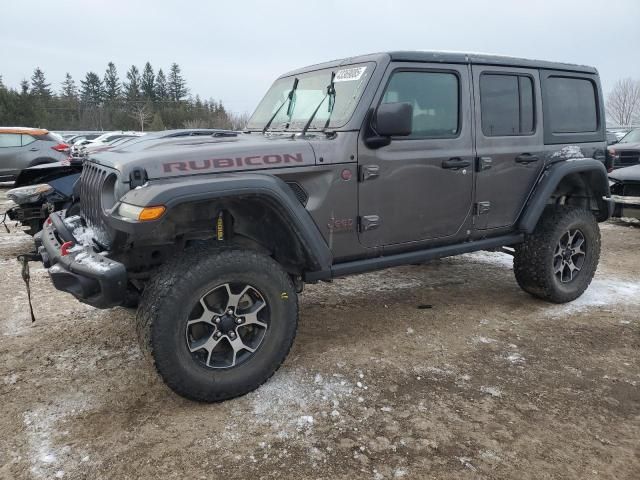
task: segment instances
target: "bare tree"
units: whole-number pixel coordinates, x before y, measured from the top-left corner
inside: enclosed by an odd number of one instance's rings
[[[607,114],[612,121],[621,126],[631,125],[635,121],[640,119],[640,80],[636,80],[629,78],[618,80],[613,89],[608,95],[606,104]]]
[[[250,116],[247,112],[240,114],[233,112],[228,114],[229,120],[231,124],[231,130],[243,130],[246,126],[250,117]]]
[[[151,119],[153,117],[153,113],[150,108],[147,104],[133,106],[132,111],[129,116],[135,120],[140,123],[140,131],[144,133],[144,125],[148,123]]]

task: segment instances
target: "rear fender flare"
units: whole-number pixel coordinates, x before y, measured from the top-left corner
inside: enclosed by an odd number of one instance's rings
[[[559,162],[550,165],[544,170],[528,200],[518,224],[519,230],[529,234],[533,232],[549,200],[564,178],[570,175],[577,174],[584,176],[598,206],[598,211],[596,217],[598,221],[604,221],[611,216],[613,203],[605,199],[610,197],[609,183],[606,168],[601,161],[594,159],[580,159]]]

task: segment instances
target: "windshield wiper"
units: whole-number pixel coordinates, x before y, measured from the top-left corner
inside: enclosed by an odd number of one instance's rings
[[[262,133],[265,134],[268,130],[271,124],[281,110],[284,105],[287,104],[291,105],[291,103],[299,82],[299,79],[296,77],[294,80],[292,88],[289,93],[287,97],[270,118],[263,128]]]
[[[324,129],[327,128],[330,120],[334,105],[334,102],[331,101],[332,97],[335,102],[335,85],[334,87],[335,72],[331,72],[331,78],[330,83],[327,87],[327,91],[325,95],[320,102],[314,111],[305,125],[301,133],[302,137],[306,133],[317,113],[324,102],[328,97],[330,98],[329,103],[329,115],[325,123]]]

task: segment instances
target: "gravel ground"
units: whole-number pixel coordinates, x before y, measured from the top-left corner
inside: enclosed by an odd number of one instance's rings
[[[132,312],[124,309],[95,310],[52,288],[44,268],[32,263],[35,323],[30,323],[24,289],[15,255],[30,248],[31,239],[12,225],[11,233],[0,233],[0,400],[0,479],[68,479],[247,478],[284,479],[483,478],[526,479],[533,478],[640,479],[640,227],[613,221],[602,225],[603,254],[596,278],[584,296],[568,305],[551,305],[531,298],[519,289],[513,277],[510,257],[500,253],[478,253],[311,286],[302,295],[299,335],[287,361],[269,383],[245,397],[215,405],[201,405],[182,399],[167,389],[141,354],[136,341]],[[0,212],[6,208],[5,189],[0,190]]]

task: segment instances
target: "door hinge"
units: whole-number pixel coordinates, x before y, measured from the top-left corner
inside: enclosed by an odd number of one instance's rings
[[[366,216],[362,216],[358,218],[358,224],[360,233],[361,232],[372,230],[377,228],[381,224],[380,219],[378,215],[368,215]]]
[[[492,166],[492,158],[490,157],[476,157],[476,171],[480,172],[486,170],[490,169]]]
[[[359,173],[358,177],[360,182],[361,182],[379,177],[379,170],[380,170],[378,165],[361,165],[359,168]]]
[[[481,202],[477,202],[475,205],[475,215],[481,215],[486,214],[490,211],[491,205],[492,204],[488,201],[485,201]]]

